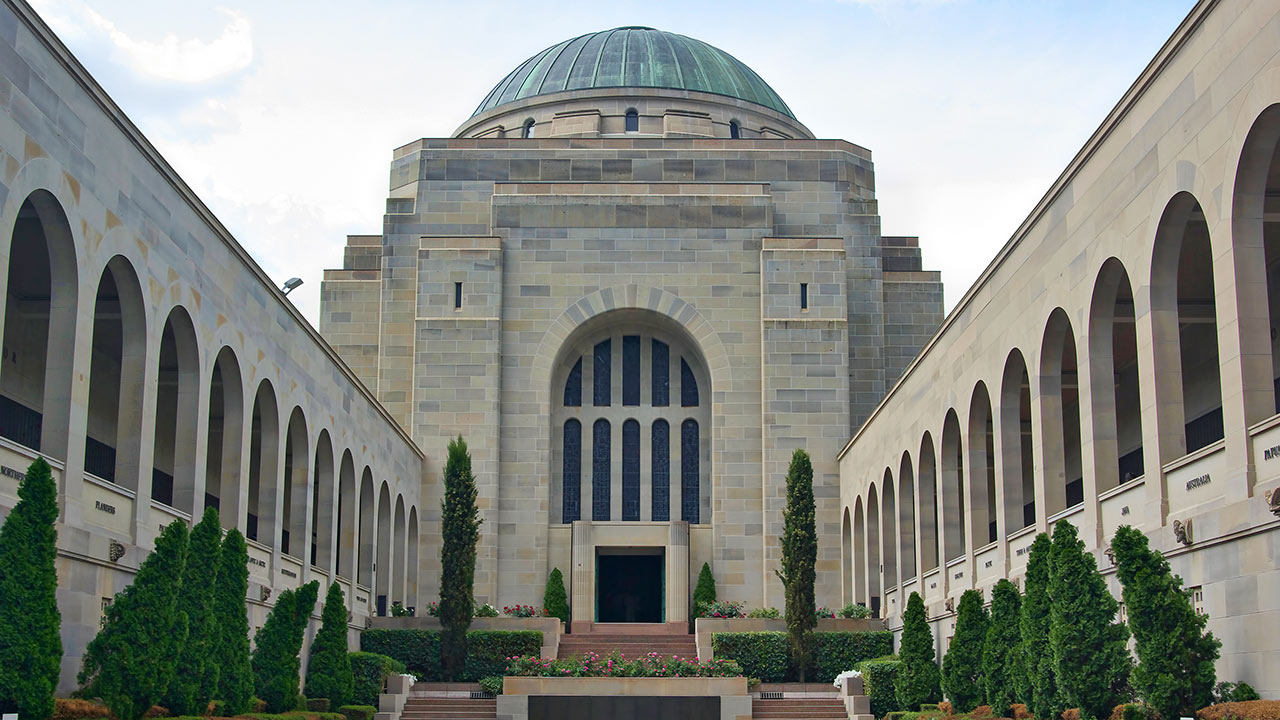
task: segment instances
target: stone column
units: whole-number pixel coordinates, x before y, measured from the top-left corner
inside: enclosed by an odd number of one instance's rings
[[[572,523],[571,618],[575,630],[579,630],[580,625],[589,626],[594,620],[595,557],[592,542],[592,528],[590,522],[579,520]]]
[[[669,525],[669,535],[665,550],[666,560],[666,615],[665,619],[668,624],[677,623],[687,623],[689,618],[688,613],[690,601],[689,584],[689,523],[682,521],[672,521]]]

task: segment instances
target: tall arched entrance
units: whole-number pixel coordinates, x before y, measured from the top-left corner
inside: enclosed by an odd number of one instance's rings
[[[654,311],[623,309],[600,314],[577,328],[562,345],[552,373],[550,550],[553,566],[566,560],[572,573],[574,627],[581,628],[600,623],[688,623],[690,529],[710,523],[711,391],[707,362],[696,343],[678,323]]]

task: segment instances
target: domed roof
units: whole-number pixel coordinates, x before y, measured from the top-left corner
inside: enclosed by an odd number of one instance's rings
[[[559,43],[531,57],[504,78],[486,97],[472,116],[524,98],[566,91],[596,88],[636,87],[662,88],[703,92],[731,97],[764,106],[794,119],[794,115],[775,91],[747,66],[722,50],[689,37],[645,27],[630,26],[582,35]]]

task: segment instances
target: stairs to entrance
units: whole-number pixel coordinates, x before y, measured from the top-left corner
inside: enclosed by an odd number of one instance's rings
[[[816,697],[803,697],[779,699],[754,699],[752,705],[752,720],[847,720],[848,716],[843,702],[837,695],[828,698]]]
[[[494,720],[496,716],[496,699],[472,699],[461,697],[412,697],[407,700],[401,716],[401,720]]]
[[[665,633],[657,634],[596,632],[578,633],[561,636],[558,654],[559,659],[579,656],[592,652],[605,657],[616,650],[630,658],[638,657],[655,651],[664,656],[676,655],[691,659],[696,655],[696,644],[693,634],[677,634]]]

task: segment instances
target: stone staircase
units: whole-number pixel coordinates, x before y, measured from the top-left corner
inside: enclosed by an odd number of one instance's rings
[[[638,657],[655,651],[664,656],[677,655],[683,658],[693,659],[697,653],[694,636],[690,634],[650,634],[603,632],[598,631],[586,633],[578,633],[561,636],[557,657],[561,659],[579,656],[592,652],[605,657],[616,650],[630,658]]]
[[[843,701],[837,696],[833,695],[829,697],[797,697],[781,699],[766,699],[754,698],[752,705],[752,716],[754,720],[849,720]]]
[[[422,697],[415,696],[408,699],[399,720],[494,720],[496,716],[496,699],[472,699],[464,697],[442,697],[438,696]]]

